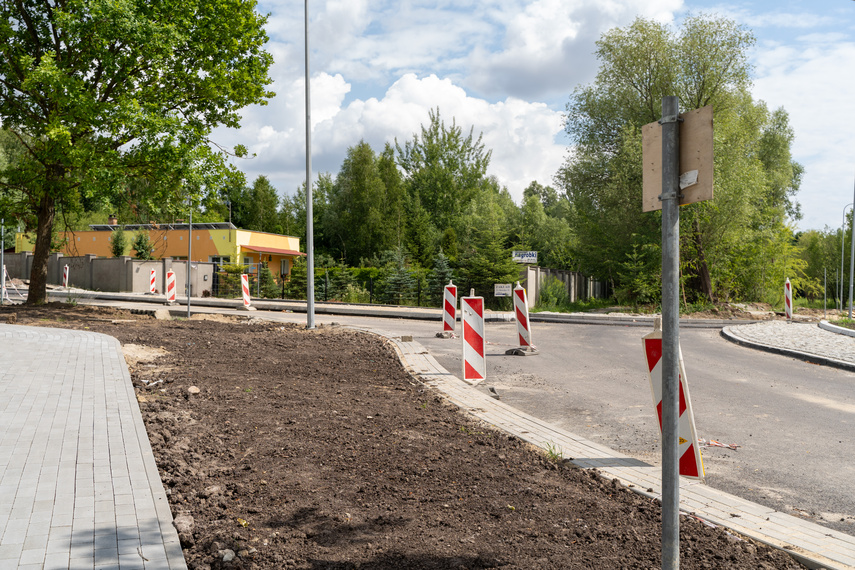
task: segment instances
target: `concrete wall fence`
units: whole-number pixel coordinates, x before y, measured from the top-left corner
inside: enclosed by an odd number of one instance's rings
[[[577,272],[544,268],[533,266],[527,266],[520,271],[520,283],[526,288],[527,298],[530,309],[538,303],[540,290],[553,278],[557,279],[564,284],[570,301],[574,302],[591,298],[605,298],[608,294],[607,284],[589,277]]]
[[[47,283],[57,285],[62,285],[63,267],[69,265],[69,286],[89,290],[116,292],[148,293],[150,289],[150,269],[156,269],[156,289],[162,295],[165,291],[166,273],[171,270],[176,274],[176,288],[179,296],[186,296],[186,260],[174,260],[168,257],[157,260],[137,260],[127,256],[106,258],[89,255],[74,257],[67,257],[55,252],[49,257]],[[205,291],[210,292],[213,281],[215,264],[211,262],[191,262],[191,296],[203,296]],[[11,254],[5,254],[5,263],[10,278],[29,279],[34,255],[30,252]]]

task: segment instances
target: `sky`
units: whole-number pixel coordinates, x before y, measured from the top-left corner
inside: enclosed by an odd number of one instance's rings
[[[792,157],[806,168],[798,198],[802,208],[801,230],[840,227],[844,209],[855,193],[855,2],[847,0],[717,3],[669,0],[308,0],[313,180],[321,173],[337,174],[349,148],[364,140],[379,153],[387,143],[408,142],[428,121],[429,110],[437,108],[445,121],[482,135],[485,148],[493,150],[488,175],[495,175],[517,201],[532,180],[549,186],[568,153],[569,141],[563,131],[563,114],[573,88],[593,82],[598,67],[595,42],[606,30],[627,25],[639,16],[678,26],[687,15],[702,13],[726,16],[754,31],[757,41],[749,56],[754,69],[753,95],[773,109],[784,107],[795,132]],[[270,14],[266,27],[274,63],[270,71],[276,96],[265,106],[246,107],[240,129],[217,129],[213,140],[225,146],[244,144],[255,158],[233,160],[251,181],[264,174],[282,194],[293,195],[305,178],[304,2],[297,0],[259,0],[258,11]]]

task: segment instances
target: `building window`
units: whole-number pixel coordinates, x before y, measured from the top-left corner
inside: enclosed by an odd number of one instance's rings
[[[208,261],[213,262],[221,265],[224,264],[229,264],[230,262],[230,256],[210,256]]]

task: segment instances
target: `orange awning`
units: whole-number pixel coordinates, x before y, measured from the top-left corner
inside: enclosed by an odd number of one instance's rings
[[[302,252],[291,250],[267,247],[251,246],[243,245],[239,247],[243,250],[247,250],[260,253],[267,253],[279,255],[296,256],[305,256],[306,254]]]

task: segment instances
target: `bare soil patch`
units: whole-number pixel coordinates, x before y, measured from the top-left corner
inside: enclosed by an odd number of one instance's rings
[[[42,307],[5,307],[0,315],[17,313],[17,324],[86,329],[113,335],[135,354],[131,372],[142,412],[190,569],[301,569],[475,569],[660,568],[660,505],[566,462],[554,461],[517,439],[473,420],[404,372],[392,348],[379,338],[346,329],[324,328],[309,332],[297,326],[252,322],[162,321],[117,310],[54,304]],[[802,568],[789,556],[684,516],[681,521],[681,568]]]

